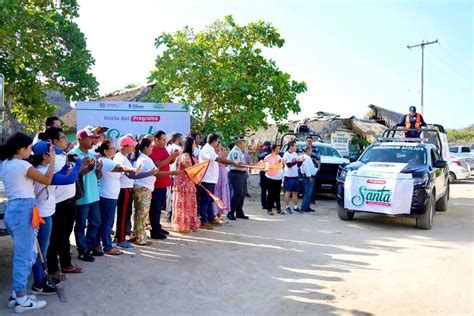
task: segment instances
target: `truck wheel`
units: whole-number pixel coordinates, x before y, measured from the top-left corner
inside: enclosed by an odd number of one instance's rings
[[[337,205],[337,211],[338,217],[342,220],[352,220],[354,216],[354,212],[350,211],[348,211],[343,207],[338,204]]]
[[[449,183],[454,183],[452,182],[456,181],[456,176],[453,172],[449,172],[449,177],[448,175]]]
[[[424,214],[418,216],[416,220],[416,224],[417,228],[422,229],[428,230],[432,228],[433,223],[433,219],[435,212],[435,201],[434,192],[432,192],[428,202],[426,206],[425,205],[425,210]]]
[[[436,211],[446,211],[448,207],[448,203],[449,197],[450,188],[449,183],[448,183],[445,194],[436,202]]]

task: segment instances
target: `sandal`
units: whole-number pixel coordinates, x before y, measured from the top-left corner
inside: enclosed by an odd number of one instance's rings
[[[56,272],[49,276],[54,280],[55,280],[56,285],[57,283],[61,283],[62,282],[67,280],[65,279],[67,279],[65,275],[59,271]]]
[[[72,265],[66,268],[62,268],[62,273],[83,273],[83,269],[81,267],[74,265]]]
[[[110,255],[122,255],[123,253],[122,251],[116,248],[112,248],[111,250],[107,251],[105,251],[105,254]]]
[[[139,246],[147,246],[152,245],[152,242],[150,241],[136,241],[133,243]]]

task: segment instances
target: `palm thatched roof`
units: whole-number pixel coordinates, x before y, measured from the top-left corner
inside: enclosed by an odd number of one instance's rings
[[[370,104],[372,105],[369,105],[370,110],[368,111],[364,117],[366,119],[374,120],[383,125],[387,127],[391,127],[398,123],[401,119],[403,116],[403,114],[378,106],[374,105]]]
[[[314,117],[308,120],[308,127],[312,129],[317,134],[324,138],[329,136],[337,130],[347,130],[370,141],[374,141],[376,137],[380,135],[386,127],[372,120],[360,119],[355,117],[343,118],[335,114],[322,112],[318,112],[316,117]],[[270,125],[268,129],[261,128],[248,136],[248,144],[252,146],[260,146],[265,141],[278,142],[282,134],[278,132],[278,127],[275,125]],[[299,121],[292,121],[285,124],[291,132],[294,130]]]
[[[124,89],[118,90],[91,100],[92,101],[104,101],[127,102],[139,102],[143,101],[146,96],[153,90],[155,84],[149,84],[149,85],[137,87],[129,89]],[[72,133],[76,132],[77,118],[77,112],[76,108],[72,108],[71,110],[60,118],[64,124],[64,128],[67,133]]]

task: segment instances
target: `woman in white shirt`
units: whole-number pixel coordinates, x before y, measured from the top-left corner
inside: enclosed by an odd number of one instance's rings
[[[32,224],[33,212],[36,202],[34,187],[34,182],[38,182],[44,185],[49,185],[53,179],[55,151],[51,148],[49,154],[52,160],[45,174],[41,173],[24,159],[29,158],[32,150],[32,138],[19,132],[10,137],[0,152],[0,160],[4,160],[2,167],[2,177],[8,202],[4,218],[5,225],[13,240],[12,277],[13,290],[9,303],[9,307],[15,307],[15,312],[20,313],[43,308],[47,305],[46,301],[37,300],[35,296],[26,294],[27,283],[31,268],[37,257],[36,246],[37,229]]]
[[[119,164],[112,159],[116,153],[116,149],[111,141],[105,139],[98,147],[95,151],[100,154],[99,162],[100,160],[102,163],[102,176],[99,180],[99,187],[101,224],[99,230],[99,236],[98,241],[102,240],[103,252],[109,255],[120,255],[124,253],[112,245],[111,231],[114,223],[116,206],[120,190],[120,178],[122,172],[137,172],[138,168],[123,166]],[[101,251],[99,244],[97,249],[97,251]]]
[[[73,170],[68,174],[69,166],[65,165],[61,170],[54,174],[51,184],[46,186],[38,182],[35,183],[36,205],[44,222],[40,224],[37,235],[38,243],[45,263],[47,260],[47,251],[49,246],[52,229],[52,217],[56,210],[56,198],[55,193],[56,189],[56,185],[62,185],[71,184],[75,182],[80,171],[82,161],[79,158]],[[32,148],[34,153],[29,160],[37,170],[45,175],[52,160],[49,152],[52,147],[50,142],[42,141],[38,141]],[[46,281],[46,276],[39,254],[32,268],[34,279],[32,290],[33,294],[41,295],[54,294],[56,291],[54,287]]]
[[[154,187],[156,177],[153,175],[142,179],[135,180],[133,192],[135,207],[134,219],[133,236],[131,239],[138,245],[151,245],[151,244],[146,233],[146,222],[149,213],[152,194]],[[132,159],[135,167],[140,167],[143,172],[155,171],[156,167],[152,160],[149,156],[152,152],[152,141],[144,137],[136,147],[133,159]],[[162,176],[177,175],[181,173],[180,171],[173,171],[169,172],[160,172],[155,175]]]
[[[276,209],[278,214],[284,215],[286,212],[281,210],[280,195],[282,183],[283,175],[283,170],[274,168],[269,170],[265,173],[267,179],[268,187],[267,214],[273,216],[274,214],[272,210],[273,205],[276,205]],[[264,158],[264,162],[267,162],[271,165],[275,165],[282,162],[282,158],[279,156],[280,146],[276,144],[272,144],[272,153],[268,155]]]

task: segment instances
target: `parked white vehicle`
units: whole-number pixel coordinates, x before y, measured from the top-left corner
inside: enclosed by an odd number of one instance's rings
[[[448,168],[449,166],[449,182],[452,183],[455,181],[460,180],[466,179],[470,177],[471,169],[469,164],[467,160],[470,158],[460,156],[456,154],[450,153],[450,158]]]
[[[449,152],[463,157],[467,158],[466,162],[470,165],[471,170],[474,170],[474,151],[472,151],[470,147],[466,146],[452,146],[450,147],[449,148]]]

